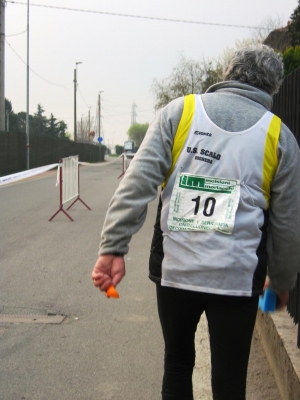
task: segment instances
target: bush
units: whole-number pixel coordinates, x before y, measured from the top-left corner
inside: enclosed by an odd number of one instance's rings
[[[123,148],[124,150],[123,146],[117,145],[115,147],[115,151],[117,155],[121,155],[123,152]]]
[[[300,67],[300,47],[299,45],[294,47],[290,47],[286,49],[283,55],[284,69],[285,77],[296,69]]]

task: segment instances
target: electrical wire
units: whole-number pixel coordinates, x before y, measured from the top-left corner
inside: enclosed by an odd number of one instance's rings
[[[77,88],[86,106],[89,108],[92,106],[88,105],[85,99],[80,90],[80,88],[78,84],[77,83]]]
[[[24,31],[14,34],[7,35],[7,34],[4,36],[9,37],[20,35],[28,31],[27,30],[26,28]]]
[[[220,26],[233,28],[254,29],[263,29],[265,28],[254,26],[241,25],[231,24],[225,24],[208,22],[198,21],[183,20],[166,18],[162,18],[146,16],[128,14],[108,12],[92,10],[79,9],[75,8],[65,7],[61,7],[48,5],[44,5],[33,3],[29,5],[39,7],[56,9],[63,10],[81,12],[99,14],[112,16],[143,19],[151,20],[169,22],[181,23],[194,24],[203,25]],[[7,0],[8,3],[18,4],[23,5],[27,5],[27,3],[19,2],[20,1]]]
[[[114,120],[124,121],[126,116],[130,119],[131,111],[131,106],[125,105],[119,105],[114,102],[103,97],[102,102],[103,103],[101,104],[106,103],[106,112],[102,113],[103,119],[104,117],[107,123],[110,120]],[[145,118],[145,113],[152,111],[154,114],[154,109],[152,108],[140,108],[139,106],[139,116]],[[119,112],[116,112],[116,108],[124,108],[128,110],[125,113],[123,110]],[[104,108],[102,105],[102,110],[104,110]]]
[[[66,90],[70,90],[68,89],[67,89],[67,85],[63,85],[57,84],[54,83],[49,81],[41,76],[30,67],[29,68],[31,71],[32,72],[41,79],[50,84],[56,86],[65,88]],[[22,62],[26,65],[28,64],[19,56],[19,55],[14,49],[9,42],[5,39],[5,42],[9,45],[11,49]]]

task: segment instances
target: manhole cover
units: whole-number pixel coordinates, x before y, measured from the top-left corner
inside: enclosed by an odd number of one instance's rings
[[[0,323],[26,323],[47,324],[61,324],[66,317],[67,316],[59,315],[18,315],[0,314]]]

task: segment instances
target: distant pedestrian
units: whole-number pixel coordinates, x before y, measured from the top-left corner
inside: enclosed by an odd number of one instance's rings
[[[144,140],[111,201],[102,231],[99,255],[92,274],[94,285],[104,292],[112,283],[115,287],[126,273],[123,255],[127,253],[132,235],[138,231],[145,221],[148,203],[155,199],[158,186],[162,186],[150,257],[150,279],[156,283],[158,310],[165,343],[165,355],[162,399],[193,400],[192,376],[195,359],[195,333],[201,314],[205,312],[208,322],[211,352],[213,400],[245,400],[247,369],[252,336],[255,323],[259,296],[263,293],[267,273],[270,287],[276,291],[279,300],[278,309],[287,304],[289,290],[293,288],[300,265],[300,162],[298,145],[293,135],[277,116],[271,114],[272,97],[278,90],[283,78],[283,65],[280,56],[268,46],[256,45],[237,50],[225,71],[223,82],[213,85],[202,95],[189,95],[175,100],[160,111],[148,130]]]

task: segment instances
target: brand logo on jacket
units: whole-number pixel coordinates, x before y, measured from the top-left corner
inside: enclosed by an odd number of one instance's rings
[[[207,136],[211,137],[212,135],[212,133],[205,132],[199,131],[195,131],[194,134],[195,135]]]

